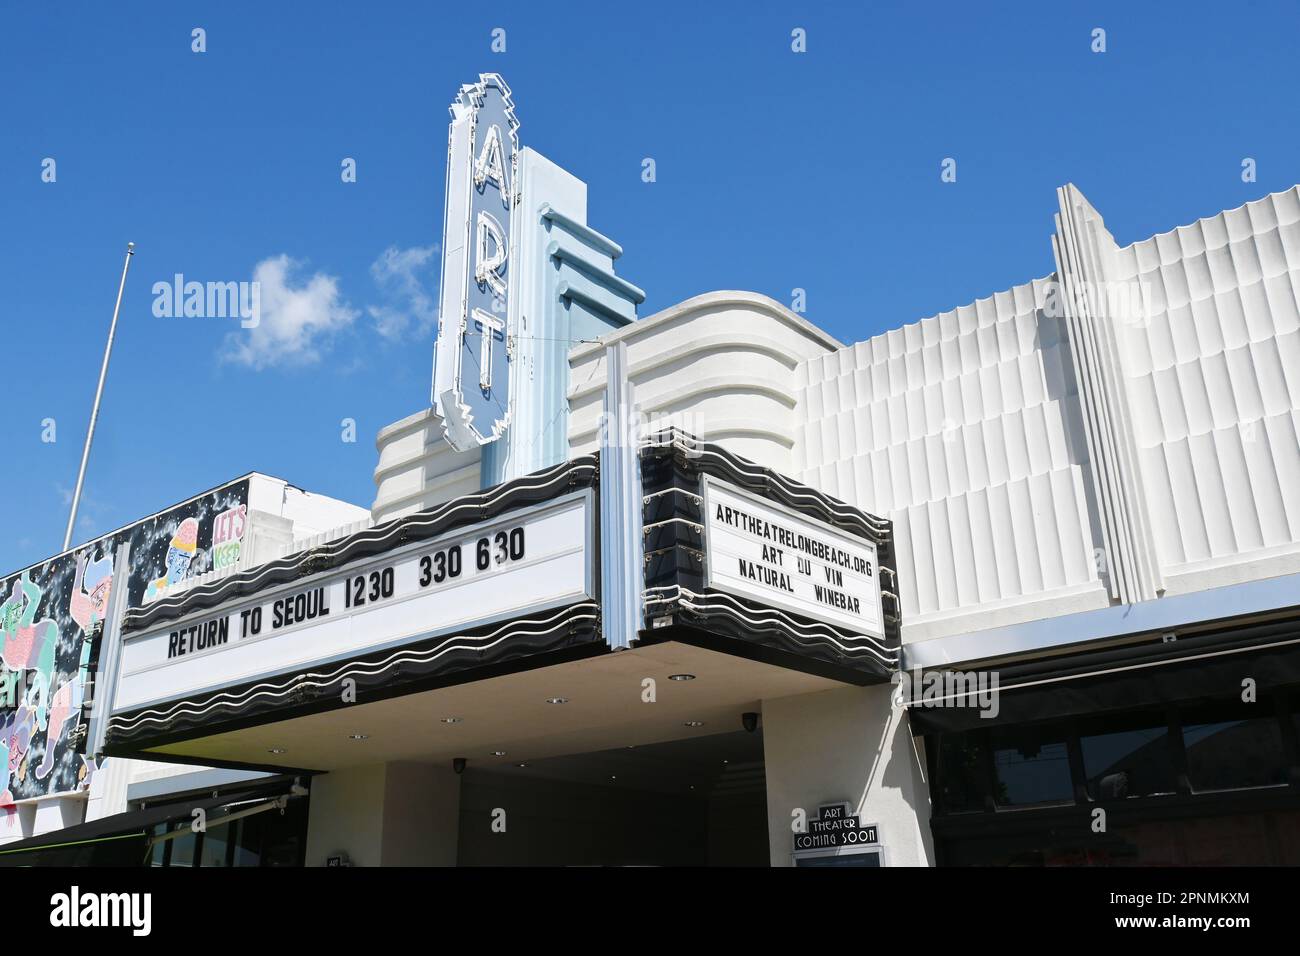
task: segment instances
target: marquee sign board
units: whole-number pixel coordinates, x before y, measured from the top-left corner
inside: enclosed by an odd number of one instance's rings
[[[580,601],[593,595],[594,536],[592,491],[582,490],[423,542],[259,594],[255,598],[190,615],[124,639],[114,713],[189,694],[328,663],[438,635]]]
[[[821,806],[816,818],[807,822],[807,832],[794,834],[793,857],[796,866],[881,866],[884,862],[884,850],[879,838],[879,828],[875,823],[863,824],[861,817],[851,814],[847,802]]]
[[[883,638],[885,634],[878,571],[877,545],[705,474],[702,478],[706,558],[705,586],[785,610],[852,632]]]
[[[874,845],[879,843],[878,829],[875,824],[863,824],[860,817],[851,815],[847,804],[836,804],[820,807],[817,818],[807,822],[808,832],[795,834],[794,847],[796,851],[860,845]]]
[[[505,432],[510,416],[512,297],[517,284],[513,262],[516,210],[519,198],[517,121],[509,88],[498,74],[482,74],[477,83],[465,85],[451,105],[439,322],[432,400],[444,424],[445,437],[457,450],[469,450],[494,441]]]

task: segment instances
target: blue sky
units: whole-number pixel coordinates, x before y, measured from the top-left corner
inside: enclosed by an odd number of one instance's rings
[[[513,86],[523,141],[588,182],[590,223],[625,246],[619,273],[648,291],[641,316],[712,288],[752,289],[789,302],[792,288],[806,289],[808,318],[849,342],[1049,273],[1055,186],[1075,181],[1125,244],[1300,181],[1296,3],[1008,3],[968,5],[905,3],[386,3],[165,3],[34,5],[4,0],[0,5],[0,303],[5,339],[2,572],[58,551],[127,239],[137,243],[77,534],[83,540],[253,469],[366,506],[373,500],[374,432],[427,404],[442,216],[447,104],[461,83],[496,70]],[[250,354],[233,320],[154,317],[152,285],[178,273],[202,281],[249,281],[256,271],[301,335]],[[357,159],[358,182],[341,183],[342,158]],[[957,183],[940,182],[940,162],[957,159]],[[1257,182],[1241,182],[1242,158],[1257,160]],[[358,441],[341,441],[341,419],[356,419]],[[807,53],[790,51],[794,28],[807,30]],[[641,182],[642,158],[655,158],[657,182]],[[191,51],[192,28],[206,29],[207,52]],[[492,29],[506,30],[506,53],[491,52]],[[1106,53],[1090,50],[1095,27],[1106,29]],[[57,422],[57,442],[41,442],[45,418]],[[42,182],[43,159],[55,159],[56,181]]]

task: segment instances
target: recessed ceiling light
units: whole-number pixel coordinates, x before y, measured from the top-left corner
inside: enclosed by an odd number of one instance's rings
[[[521,762],[515,765],[520,768],[525,768],[529,765],[525,762]]]
[[[616,780],[617,779],[616,775],[610,775],[610,779],[612,780]]]
[[[674,681],[688,681],[696,679],[695,675],[691,674],[682,673],[680,674],[674,674],[669,676],[669,680]]]
[[[369,735],[363,734],[353,734],[349,735],[349,740],[360,741],[368,739]]]
[[[272,748],[267,752],[277,755],[286,753],[286,750],[283,748]]]
[[[502,750],[494,751],[490,754],[497,757],[505,756],[506,752]]]
[[[703,721],[694,720],[686,721],[684,725],[688,727],[699,727],[703,726]]]
[[[553,698],[548,698],[546,702],[550,704],[564,704],[569,702],[569,699],[564,697],[551,697]]]
[[[448,724],[454,724],[462,722],[463,718],[455,716],[441,718],[441,722]]]

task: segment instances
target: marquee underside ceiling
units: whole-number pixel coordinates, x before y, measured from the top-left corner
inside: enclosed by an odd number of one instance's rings
[[[362,701],[338,709],[165,745],[145,753],[203,761],[324,771],[390,761],[442,762],[465,756],[476,767],[507,766],[540,758],[698,737],[741,729],[741,713],[762,710],[762,700],[846,687],[834,680],[674,642],[668,642],[369,703]],[[643,680],[655,679],[655,703],[643,702]],[[670,674],[694,674],[695,680],[671,681]],[[550,704],[550,698],[567,698],[568,703]],[[458,723],[443,723],[449,717],[462,718]]]

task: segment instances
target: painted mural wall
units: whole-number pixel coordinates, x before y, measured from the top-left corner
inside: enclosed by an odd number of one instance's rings
[[[239,561],[247,527],[249,482],[245,478],[0,580],[0,762],[0,832],[14,824],[15,801],[87,788],[97,767],[94,758],[84,752],[102,624],[115,586],[114,571],[119,548],[129,544],[128,600],[133,607],[159,599],[180,581],[205,571],[233,566]]]

